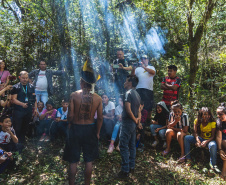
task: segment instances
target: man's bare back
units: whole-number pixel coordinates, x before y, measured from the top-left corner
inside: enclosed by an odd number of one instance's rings
[[[89,93],[89,91],[81,90],[79,90],[72,93],[71,96],[69,108],[69,114],[68,116],[70,125],[71,124],[89,124],[94,123],[94,118],[96,110],[97,112],[97,118],[102,119],[102,100],[100,96],[95,93],[93,94]]]

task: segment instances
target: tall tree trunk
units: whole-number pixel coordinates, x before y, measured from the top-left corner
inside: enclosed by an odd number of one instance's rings
[[[195,0],[190,0],[189,5],[189,9],[188,18],[189,38],[189,43],[190,63],[190,70],[189,81],[190,91],[190,95],[191,105],[193,102],[193,93],[194,85],[198,68],[198,51],[203,34],[206,28],[207,23],[211,16],[214,8],[216,5],[216,0],[207,0],[205,10],[196,30],[194,30],[194,23],[192,19],[192,10]],[[192,34],[195,33],[194,35]]]

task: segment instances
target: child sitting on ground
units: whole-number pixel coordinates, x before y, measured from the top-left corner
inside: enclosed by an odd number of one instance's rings
[[[63,135],[63,137],[66,137],[68,124],[67,117],[68,112],[69,100],[66,100],[66,99],[62,101],[62,107],[60,107],[57,111],[57,117],[55,121],[52,125],[51,132],[51,140],[55,140],[57,136],[59,136]]]
[[[8,152],[16,151],[17,149],[16,144],[18,143],[18,139],[13,128],[12,127],[11,128],[12,124],[10,117],[7,115],[2,115],[0,118],[0,126],[1,124],[0,131],[0,148]]]
[[[46,108],[42,113],[40,117],[40,124],[39,124],[37,129],[38,135],[42,134],[42,136],[39,141],[46,141],[46,142],[50,140],[49,134],[49,130],[51,126],[51,125],[54,121],[56,118],[56,114],[57,110],[55,108],[54,110],[54,105],[52,101],[48,100],[46,104]]]
[[[119,105],[116,107],[115,112],[116,119],[117,121],[115,127],[114,125],[114,129],[112,133],[111,142],[107,151],[107,153],[112,153],[115,147],[114,148],[114,143],[117,137],[122,121],[122,117],[123,105],[123,100],[121,96],[119,99]],[[119,144],[116,148],[116,150],[119,150],[117,151],[121,150],[119,148]]]
[[[41,101],[40,100],[37,104],[37,113],[38,114],[34,115],[33,122],[39,121],[39,119],[44,110],[44,103]]]
[[[166,143],[167,147],[162,153],[163,156],[167,155],[170,151],[170,146],[172,139],[177,139],[179,143],[181,150],[181,155],[179,159],[183,158],[184,156],[184,137],[188,134],[189,124],[188,116],[187,114],[183,112],[183,108],[181,104],[180,104],[178,100],[175,100],[172,104],[171,108],[172,112],[170,114],[169,119],[169,123],[167,127],[166,134]]]
[[[111,101],[109,101],[109,94],[108,96],[105,92],[102,96],[103,108],[103,123],[102,125],[100,134],[102,139],[107,140],[105,139],[110,139],[111,136],[115,125],[114,119],[115,115],[115,104]]]
[[[168,123],[169,115],[169,111],[164,101],[161,101],[157,103],[156,108],[156,114],[153,120],[152,119],[152,124],[150,126],[152,136],[154,136],[155,141],[153,142],[151,146],[154,147],[156,147],[158,145],[159,141],[157,135],[158,132],[160,137],[164,142],[163,147],[164,148],[166,148],[166,138],[165,136]]]

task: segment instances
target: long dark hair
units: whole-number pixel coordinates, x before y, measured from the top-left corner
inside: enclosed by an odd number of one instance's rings
[[[158,104],[156,106],[156,115],[158,118],[158,122],[160,123],[164,123],[167,121],[165,120],[169,118],[169,113],[162,105]],[[159,114],[157,111],[157,106],[159,106],[163,109],[162,110]]]
[[[200,127],[203,121],[202,115],[203,117],[204,112],[208,112],[209,118],[208,123],[211,122],[215,121],[213,117],[213,115],[211,111],[208,107],[203,107],[199,110],[198,114],[197,123],[197,133],[200,134],[201,132],[201,131]]]
[[[219,107],[216,109],[220,109],[221,111],[219,112],[223,112],[221,113],[226,114],[226,104],[225,103],[221,103]],[[222,130],[222,122],[218,117],[217,122],[217,123],[219,130]]]

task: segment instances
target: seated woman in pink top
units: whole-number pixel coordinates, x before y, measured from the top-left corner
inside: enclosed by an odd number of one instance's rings
[[[42,135],[42,136],[39,141],[48,141],[50,140],[49,133],[50,128],[52,124],[56,118],[56,115],[57,111],[58,110],[54,109],[54,105],[52,101],[48,100],[50,101],[47,101],[46,105],[46,109],[44,110],[39,118],[40,119],[40,123],[37,128],[37,133],[38,135]]]
[[[10,74],[8,70],[5,69],[5,62],[2,60],[0,60],[0,90],[4,89],[9,83],[9,78]],[[1,95],[3,96],[6,94]]]

